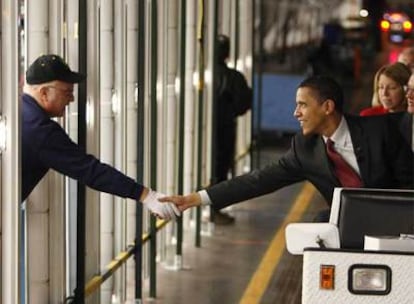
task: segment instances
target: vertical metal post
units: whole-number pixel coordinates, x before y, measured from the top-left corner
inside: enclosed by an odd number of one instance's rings
[[[179,65],[179,80],[180,84],[179,99],[179,108],[178,151],[178,194],[183,194],[184,188],[184,183],[183,179],[184,175],[184,127],[185,105],[185,68],[186,46],[186,7],[186,0],[181,0],[180,3],[179,13],[180,17],[179,34],[180,32]],[[180,246],[179,243],[182,243],[183,237],[182,238],[183,228],[183,220],[182,216],[177,219],[176,223],[177,225],[177,242],[176,255],[181,254]]]
[[[85,287],[85,258],[86,236],[85,232],[86,226],[86,187],[78,182],[77,189],[77,260],[77,271],[76,275],[77,281],[75,292],[75,303],[79,304],[84,303],[85,297],[84,289]],[[79,64],[79,71],[86,75],[87,73],[87,0],[79,0]],[[78,146],[86,148],[86,96],[87,82],[83,82],[78,85]]]
[[[185,94],[185,75],[186,77],[185,68],[186,46],[186,24],[185,20],[186,10],[186,0],[180,0],[180,27],[179,31],[180,35],[179,62],[179,82],[180,80],[179,88],[180,86],[179,95],[179,138],[178,167],[178,192],[180,195],[183,194],[184,156],[184,130]]]
[[[145,88],[145,51],[146,47],[145,40],[145,1],[138,1],[137,9],[138,9],[138,57],[137,64],[138,62],[137,73],[138,92],[137,134],[137,180],[143,185],[144,161],[144,122]],[[135,259],[135,298],[137,304],[142,302],[142,240],[143,229],[142,225],[143,213],[143,208],[141,203],[136,203],[136,220],[135,243],[134,257]]]
[[[218,19],[218,0],[214,0],[212,3],[213,6],[211,11],[212,13],[211,17],[213,19],[211,28],[212,30],[211,34],[212,37],[210,47],[210,57],[211,80],[211,84],[212,88],[211,93],[212,107],[211,112],[212,116],[211,120],[212,122],[211,145],[211,175],[210,184],[214,184],[217,183],[216,168],[216,159],[217,151],[216,142],[215,138],[217,138],[217,103],[216,99],[217,83],[216,79],[217,63],[217,51]]]
[[[263,13],[264,5],[263,0],[258,0],[255,4],[258,8],[257,17],[260,21],[259,28],[259,37],[258,41],[259,45],[258,50],[258,56],[257,73],[253,76],[257,78],[254,82],[257,86],[255,90],[257,99],[256,98],[257,104],[254,106],[257,106],[255,113],[252,117],[253,122],[252,125],[254,129],[253,134],[254,138],[253,142],[253,146],[255,151],[255,156],[253,164],[253,168],[260,168],[261,166],[260,160],[261,148],[261,131],[262,109],[262,90],[263,56],[264,23]],[[252,56],[255,56],[254,52]]]
[[[239,47],[240,49],[239,42],[239,37],[240,25],[239,27],[240,19],[240,5],[239,0],[236,0],[235,2],[235,6],[234,10],[235,10],[234,14],[235,18],[234,23],[235,27],[234,28],[234,48],[233,46],[234,52],[233,51],[234,56],[233,58],[234,60],[234,67],[237,68],[237,64],[239,56]]]
[[[205,6],[204,0],[199,0],[199,12],[198,19],[199,19],[197,31],[198,51],[198,78],[199,76],[197,91],[198,114],[197,117],[198,124],[197,135],[197,177],[196,186],[199,190],[202,186],[202,175],[201,173],[202,169],[203,133],[203,122],[202,124],[203,116],[203,105],[204,83],[204,4]],[[196,220],[197,226],[201,224],[201,207],[197,207],[196,212]],[[196,239],[196,247],[200,247],[201,242],[200,233],[200,227],[197,227]]]
[[[100,157],[102,161],[110,165],[114,165],[115,153],[114,154],[115,136],[115,131],[114,127],[115,123],[113,107],[111,107],[115,90],[114,78],[115,71],[113,62],[115,57],[114,50],[114,0],[107,0],[100,3],[97,7],[98,24],[97,31],[99,47],[97,51],[99,55],[97,62],[98,66],[99,98],[100,143]],[[101,219],[100,226],[100,245],[101,249],[100,262],[101,268],[105,267],[111,260],[113,253],[115,235],[114,222],[114,196],[107,193],[100,192],[100,215]],[[114,280],[112,280],[100,287],[100,301],[107,304],[111,300],[114,288]]]
[[[256,42],[255,35],[256,37],[255,28],[255,22],[257,9],[256,8],[256,1],[258,0],[251,0],[252,2],[252,11],[251,15],[252,19],[251,25],[252,41],[251,47],[252,65],[251,76],[252,74],[252,88],[254,85],[256,74],[255,54],[256,50]],[[250,136],[251,148],[249,152],[250,156],[251,161],[253,166],[255,161],[253,157],[254,153],[254,121],[255,113],[258,111],[254,109],[254,105],[252,105],[252,114],[251,116],[252,122],[250,126]],[[253,91],[254,93],[252,94],[255,94],[255,90]],[[259,37],[260,39],[260,34]]]
[[[158,45],[157,41],[158,37],[157,32],[157,9],[158,11],[157,0],[153,0],[151,3],[151,27],[150,31],[151,43],[151,48],[150,81],[151,99],[150,104],[151,122],[150,147],[151,155],[155,155],[150,160],[150,171],[151,187],[156,188],[157,184],[156,174],[157,170],[157,159],[156,155],[157,143],[157,86],[156,88],[157,80],[157,73],[158,67],[157,63]],[[156,264],[157,246],[156,242],[157,238],[156,227],[156,218],[151,215],[150,224],[150,253],[149,257],[150,271],[150,289],[149,293],[152,298],[156,298]]]
[[[218,105],[217,100],[217,87],[216,89],[217,83],[216,79],[217,77],[217,66],[218,62],[217,55],[217,46],[218,24],[218,0],[215,0],[211,2],[209,10],[211,13],[209,17],[210,21],[207,23],[211,24],[208,29],[211,33],[211,43],[206,43],[210,46],[209,49],[210,53],[209,56],[210,62],[209,67],[211,71],[211,116],[211,129],[212,127],[210,143],[211,148],[210,153],[210,160],[211,158],[210,169],[211,174],[210,181],[211,185],[218,182],[216,169],[218,148],[216,145],[217,141],[216,140],[218,132],[217,123],[217,109]],[[199,228],[196,231],[196,247],[201,247],[201,238]],[[211,208],[210,210],[210,224],[212,225],[213,216]],[[197,226],[201,228],[201,216],[199,216]],[[200,189],[202,185],[197,185],[198,189]]]
[[[14,0],[3,0],[0,4],[2,11],[1,18],[1,88],[0,92],[1,100],[0,106],[4,121],[6,125],[4,129],[7,149],[2,152],[1,159],[1,195],[0,199],[1,205],[1,277],[0,302],[5,303],[21,303],[22,284],[21,279],[21,265],[19,259],[22,253],[20,195],[20,167],[20,148],[21,144],[20,135],[20,110],[18,82],[19,80],[19,41],[18,22],[19,2]]]

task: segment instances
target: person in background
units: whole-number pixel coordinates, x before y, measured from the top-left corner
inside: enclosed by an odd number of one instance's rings
[[[407,109],[406,113],[403,117],[400,122],[400,129],[404,137],[407,142],[411,147],[414,153],[414,74],[412,74],[409,79],[406,89]]]
[[[414,70],[414,47],[405,47],[400,53],[398,57],[397,61],[406,65],[410,69],[413,74]]]
[[[227,180],[228,174],[233,171],[235,155],[237,117],[244,114],[251,108],[252,100],[252,91],[242,73],[233,68],[229,68],[226,63],[230,54],[230,38],[224,35],[218,35],[217,40],[217,58],[215,84],[215,92],[214,121],[215,125],[213,139],[214,139],[213,164],[214,167],[212,179],[212,184]],[[232,224],[235,218],[228,214],[217,210],[211,209],[211,219],[215,224],[220,225]]]
[[[400,114],[365,117],[347,115],[342,112],[344,102],[342,89],[334,79],[326,76],[312,76],[299,84],[296,94],[296,106],[294,114],[300,124],[302,130],[293,137],[290,149],[281,157],[268,166],[217,184],[200,191],[183,196],[170,196],[159,199],[165,202],[174,202],[183,211],[193,206],[210,205],[216,210],[243,201],[272,192],[289,185],[307,180],[315,186],[330,205],[335,187],[400,188],[413,188],[413,166],[407,166],[407,162],[413,164],[413,153],[402,137],[401,133],[389,117]],[[324,210],[318,216],[317,221],[327,221],[329,217],[329,210]]]
[[[389,113],[405,111],[407,106],[404,88],[407,83],[411,73],[407,66],[398,62],[382,66],[377,72],[374,79],[372,107],[364,109],[360,112],[361,116],[379,115]]]
[[[113,194],[121,197],[130,198],[142,202],[154,214],[161,218],[168,219],[173,219],[181,213],[172,203],[163,204],[158,201],[162,194],[139,184],[113,167],[103,163],[73,142],[62,127],[51,118],[63,116],[69,103],[74,101],[74,84],[82,82],[86,79],[85,75],[72,71],[62,58],[53,54],[39,56],[29,67],[26,73],[26,83],[22,97],[22,177],[21,198],[23,202],[47,172],[52,169],[76,180],[96,190]]]

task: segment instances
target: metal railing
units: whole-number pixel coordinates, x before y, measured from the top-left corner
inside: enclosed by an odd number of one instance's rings
[[[96,275],[90,280],[86,283],[84,291],[85,297],[89,296],[97,290],[107,279],[111,277],[119,267],[123,264],[132,256],[133,256],[136,250],[136,246],[133,242],[132,244],[128,245],[125,251],[119,252],[117,256],[106,266],[102,273]],[[170,221],[162,220],[157,220],[156,225],[156,232],[163,228]],[[152,237],[150,233],[144,233],[142,236],[142,244],[143,244],[150,240]]]

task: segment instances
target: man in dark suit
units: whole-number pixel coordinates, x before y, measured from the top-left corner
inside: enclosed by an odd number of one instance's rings
[[[383,116],[359,117],[342,114],[343,102],[343,93],[341,88],[332,78],[321,76],[313,76],[304,80],[298,87],[296,97],[296,107],[294,113],[300,124],[302,132],[295,135],[292,141],[290,149],[278,160],[266,167],[215,185],[204,190],[184,196],[174,196],[166,197],[162,201],[171,201],[177,204],[181,211],[193,206],[209,204],[214,208],[219,209],[235,203],[269,193],[291,184],[307,180],[315,186],[330,205],[335,187],[348,186],[340,183],[338,178],[335,174],[333,165],[328,157],[325,143],[329,140],[334,141],[334,148],[360,178],[360,186],[370,188],[413,188],[413,166],[408,164],[413,164],[413,153],[388,115]]]
[[[413,112],[409,112],[407,108],[407,112],[405,112],[403,116],[397,117],[401,132],[408,145],[411,146],[412,151],[414,152],[414,139],[413,141],[414,121],[413,117],[414,115],[414,110]],[[414,99],[413,98],[412,103],[414,103]]]

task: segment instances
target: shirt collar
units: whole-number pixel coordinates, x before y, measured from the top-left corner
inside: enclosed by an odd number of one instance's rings
[[[337,128],[334,132],[330,138],[335,144],[335,146],[337,146],[344,147],[348,145],[350,141],[351,140],[348,125],[343,115]],[[325,142],[327,141],[328,137],[323,136]]]

